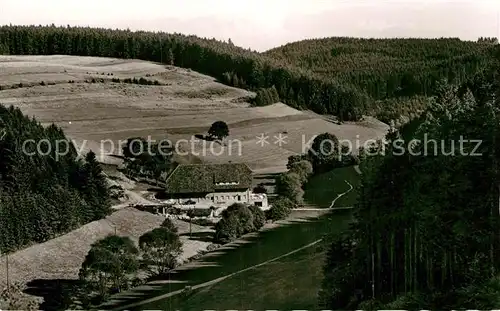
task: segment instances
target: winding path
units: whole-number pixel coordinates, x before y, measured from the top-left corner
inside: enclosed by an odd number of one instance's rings
[[[340,198],[346,194],[353,190],[353,186],[346,180],[343,180],[349,185],[350,189],[338,195],[337,196],[332,202],[330,206],[329,205],[329,209],[333,209],[335,202]]]

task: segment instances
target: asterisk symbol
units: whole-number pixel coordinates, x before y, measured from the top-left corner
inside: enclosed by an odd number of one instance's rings
[[[282,134],[283,133],[279,133],[279,135],[277,136],[275,135],[274,137],[276,140],[274,143],[279,145],[280,147],[284,144],[287,144],[287,140],[286,142],[287,136]]]
[[[270,137],[266,135],[262,133],[261,135],[260,133],[260,135],[255,138],[257,138],[257,142],[256,143],[261,145],[261,147],[262,147],[267,144],[269,144],[268,140],[269,138]]]

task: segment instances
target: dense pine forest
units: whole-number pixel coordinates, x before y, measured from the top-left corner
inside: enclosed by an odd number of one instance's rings
[[[292,64],[301,68],[307,69],[327,79],[334,79],[343,84],[353,85],[365,92],[374,100],[379,101],[368,109],[369,113],[387,115],[391,109],[398,113],[409,113],[401,108],[409,97],[420,96],[427,97],[436,95],[437,83],[443,80],[456,84],[462,83],[489,64],[498,42],[493,40],[463,41],[457,38],[425,39],[363,39],[343,37],[306,40],[292,43],[267,51],[265,55],[286,64]],[[412,109],[415,114],[421,109],[425,109],[425,105],[417,105]],[[418,103],[425,103],[424,99],[419,98]],[[394,98],[398,100],[385,101]]]
[[[493,70],[479,74],[476,78],[458,87],[444,84],[439,87],[438,95],[421,117],[402,127],[400,131],[392,131],[387,138],[391,143],[384,154],[368,157],[361,163],[362,179],[356,211],[356,222],[344,235],[335,237],[328,254],[320,300],[323,306],[329,309],[430,309],[434,310],[467,309],[492,309],[500,307],[500,217],[499,213],[500,103],[500,78],[497,65]],[[411,139],[419,139],[421,143],[414,146],[413,155],[403,153],[393,143],[399,141],[398,146],[406,146]],[[460,146],[461,137],[467,141]]]
[[[0,141],[0,250],[5,253],[33,243],[39,243],[76,228],[88,222],[102,218],[110,212],[108,188],[94,153],[89,152],[83,160],[79,158],[74,147],[67,139],[61,129],[53,125],[45,128],[36,121],[25,116],[17,109],[0,106],[0,127],[5,133]],[[58,144],[60,152],[56,154]],[[65,146],[69,146],[67,154]]]
[[[414,39],[395,39],[389,40],[338,38],[300,41],[262,54],[213,39],[204,39],[193,36],[155,32],[134,32],[126,30],[117,30],[77,27],[5,26],[0,28],[0,54],[59,54],[143,59],[192,69],[212,76],[227,84],[256,91],[267,88],[275,87],[281,100],[288,105],[301,109],[309,109],[322,114],[334,114],[341,120],[357,120],[364,114],[380,114],[386,119],[411,111],[417,114],[427,106],[426,97],[435,94],[436,82],[445,79],[452,82],[461,82],[484,67],[488,62],[492,53],[492,45],[489,41],[478,43],[449,39],[424,40]],[[409,109],[408,101],[416,95],[425,97],[412,102],[418,102],[417,108]],[[396,98],[403,99],[387,101]]]

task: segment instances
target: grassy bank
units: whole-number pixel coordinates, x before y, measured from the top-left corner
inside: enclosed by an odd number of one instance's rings
[[[114,301],[102,308],[111,309],[118,308],[164,294],[182,289],[186,286],[192,286],[216,279],[275,258],[322,238],[325,234],[338,231],[346,227],[352,218],[349,211],[337,212],[305,221],[291,221],[283,225],[246,238],[243,243],[228,245],[205,257],[191,266],[186,267],[170,275],[170,281],[147,285],[116,297]],[[294,256],[300,256],[301,252],[292,255],[250,271],[243,273],[202,290],[209,295],[223,299],[233,294],[225,291],[239,291],[240,295],[232,301],[228,300],[226,305],[219,304],[219,308],[224,309],[230,308],[239,301],[244,304],[253,300],[263,305],[272,302],[272,296],[262,297],[261,282],[268,283],[270,287],[283,288],[282,295],[282,302],[292,301],[293,292],[287,294],[287,288],[298,286],[295,291],[300,292],[306,290],[305,300],[312,302],[316,300],[316,290],[319,280],[317,276],[313,277],[307,267],[309,263],[304,267],[290,262],[300,261]],[[198,299],[190,300],[190,296],[174,297],[127,309],[132,310],[157,309],[168,309],[180,306],[184,309],[198,309]],[[321,254],[308,254],[318,256],[316,266],[318,270],[321,265]],[[240,285],[237,289],[232,285],[235,281]],[[317,247],[312,247],[308,252],[317,250]],[[308,282],[316,284],[311,286]],[[274,307],[270,304],[268,308]]]
[[[192,292],[187,295],[178,295],[165,300],[160,303],[155,303],[143,306],[147,309],[160,308],[164,310],[267,310],[271,309],[284,310],[306,310],[317,309],[317,295],[322,279],[322,269],[325,254],[323,244],[318,244],[301,251],[250,271],[245,272],[216,284]]]
[[[335,207],[352,206],[356,203],[357,197],[356,188],[360,180],[360,176],[356,171],[353,166],[335,169],[331,171],[313,176],[304,187],[305,192],[304,199],[305,203],[321,207],[328,208],[333,200],[339,195],[350,189],[350,186],[345,181],[347,180],[354,188],[353,190],[339,198],[335,203]]]

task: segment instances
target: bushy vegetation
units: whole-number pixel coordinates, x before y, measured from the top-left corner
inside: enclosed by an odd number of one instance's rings
[[[212,209],[202,208],[192,208],[187,211],[187,215],[192,218],[197,217],[207,217],[211,215],[212,213]]]
[[[208,131],[208,134],[211,138],[221,140],[229,136],[229,128],[226,122],[222,121],[215,121],[211,126]]]
[[[105,297],[111,292],[119,292],[130,287],[132,280],[132,275],[138,271],[139,267],[139,262],[136,255],[140,252],[129,237],[109,236],[108,237],[96,242],[92,246],[83,263],[79,273],[80,279],[84,281],[87,293],[91,296]]]
[[[149,85],[155,85],[157,86],[162,84],[157,80],[152,80],[146,79],[142,77],[138,78],[134,77],[135,78],[126,78],[122,80],[121,80],[118,78],[114,78],[113,77],[112,82],[118,83],[122,83],[121,82],[130,84]]]
[[[139,245],[142,252],[143,253],[142,258],[145,266],[148,271],[158,275],[162,275],[173,269],[177,266],[177,258],[182,252],[182,244],[177,233],[166,227],[162,226],[142,235],[139,240]]]
[[[297,165],[304,165],[303,161],[309,161],[312,165],[312,173],[317,174],[330,171],[336,168],[348,166],[356,164],[357,159],[353,156],[352,152],[347,145],[341,143],[336,136],[330,133],[323,133],[316,136],[307,152],[303,154],[290,156],[287,163],[287,169],[290,171],[294,171]],[[309,171],[308,167],[305,171]],[[298,164],[299,161],[303,164]]]
[[[253,193],[260,194],[267,194],[267,188],[266,188],[264,183],[259,183],[252,191]]]
[[[234,203],[221,213],[221,218],[215,227],[214,242],[223,244],[230,242],[245,234],[259,230],[264,224],[265,216],[260,208],[256,207],[249,207],[243,204]]]
[[[175,163],[172,161],[173,153],[173,148],[167,144],[154,143],[141,137],[133,137],[128,139],[126,143],[123,147],[122,153],[124,158],[125,170],[126,174],[133,177],[149,177],[157,182],[164,181],[163,179],[169,171],[175,167]]]
[[[44,128],[38,122],[23,115],[19,109],[0,107],[0,128],[5,134],[0,141],[0,248],[2,252],[13,251],[31,243],[39,243],[69,231],[89,222],[100,219],[110,212],[109,192],[107,183],[94,153],[90,151],[82,160],[78,155],[74,146],[66,137],[61,129],[54,125]]]
[[[296,173],[288,171],[277,176],[276,179],[276,192],[278,196],[287,198],[296,204],[300,204],[303,202],[303,198],[304,192],[302,188],[302,181],[301,177]]]
[[[165,228],[169,231],[174,233],[178,233],[178,229],[170,218],[166,218],[161,225],[161,227]]]
[[[17,284],[12,284],[8,287],[3,288],[0,292],[0,310],[16,310],[37,311],[39,310],[39,306],[37,301],[33,297],[29,296],[23,292],[24,288],[21,284],[15,283]]]
[[[367,157],[361,164],[363,173],[356,210],[356,221],[345,234],[337,236],[331,246],[327,257],[320,300],[322,307],[329,309],[472,309],[493,309],[499,306],[500,289],[498,285],[498,275],[500,271],[500,218],[498,205],[499,191],[499,165],[500,113],[498,67],[492,72],[486,72],[462,87],[442,86],[436,99],[427,110],[425,115],[400,129],[388,134],[387,139],[390,143],[383,154]],[[405,147],[412,138],[421,142],[413,147],[412,153],[396,151],[393,141],[402,140]],[[459,145],[459,139],[464,136],[468,140],[480,140],[480,146],[470,141]],[[440,143],[424,145],[424,136]]]
[[[291,212],[292,209],[296,207],[296,205],[293,201],[286,197],[278,197],[272,204],[272,205],[270,209],[266,211],[266,218],[270,220],[275,221],[283,219],[289,216]]]
[[[255,106],[265,106],[276,103],[280,101],[279,95],[277,91],[275,86],[273,86],[269,88],[262,88],[256,91],[256,97],[252,99],[251,103]]]
[[[83,263],[79,273],[79,283],[66,294],[71,293],[69,306],[79,299],[84,307],[88,307],[98,305],[112,294],[123,291],[143,282],[142,278],[138,276],[141,271],[145,272],[150,276],[162,275],[177,267],[178,258],[182,252],[182,243],[177,232],[177,228],[170,222],[164,222],[161,226],[143,234],[139,239],[139,249],[130,238],[111,235],[93,244]]]
[[[291,213],[291,209],[295,208],[303,203],[304,191],[302,187],[307,181],[313,172],[313,168],[311,163],[303,157],[297,156],[291,156],[287,166],[289,170],[286,172],[281,174],[276,177],[276,191],[278,198],[271,204],[271,208],[267,212],[266,217],[271,220],[274,221],[285,218]]]

